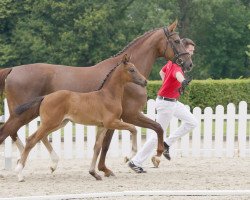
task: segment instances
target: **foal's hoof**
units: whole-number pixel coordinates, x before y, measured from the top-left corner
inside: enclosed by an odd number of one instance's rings
[[[101,176],[99,175],[94,171],[89,171],[89,174],[93,176],[96,180],[102,180]]]
[[[18,175],[18,182],[25,182],[24,177],[22,175]]]
[[[53,162],[50,167],[50,170],[52,174],[57,168],[57,164],[59,163]]]
[[[97,179],[95,180],[101,181],[102,179],[100,175],[96,174],[95,178]]]
[[[153,162],[154,167],[158,168],[160,163],[160,158],[158,156],[154,156],[151,158],[152,164]]]

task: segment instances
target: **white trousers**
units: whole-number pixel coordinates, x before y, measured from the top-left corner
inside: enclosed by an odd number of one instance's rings
[[[170,146],[180,138],[189,132],[193,129],[198,125],[198,123],[196,119],[192,113],[185,107],[185,105],[178,101],[177,102],[173,102],[164,100],[156,99],[156,112],[157,110],[156,120],[162,127],[164,131],[164,135],[166,135],[166,131],[170,121],[173,117],[175,117],[183,121],[181,125],[174,133],[170,133],[170,136],[164,141]],[[150,156],[151,156],[158,142],[157,134],[155,133],[149,138],[143,146],[131,160],[133,161],[135,165],[142,166],[142,163]]]

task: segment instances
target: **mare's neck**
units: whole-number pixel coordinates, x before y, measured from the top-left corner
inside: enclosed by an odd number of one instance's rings
[[[160,46],[164,46],[160,43],[165,42],[165,35],[164,35],[162,30],[160,29],[154,32],[149,36],[143,40],[137,44],[133,45],[127,50],[124,52],[131,56],[131,62],[135,64],[139,71],[144,77],[148,78],[152,70],[153,65],[158,57],[163,56],[159,54],[159,50]]]

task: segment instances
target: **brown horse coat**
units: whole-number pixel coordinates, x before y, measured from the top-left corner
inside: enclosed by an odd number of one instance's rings
[[[38,63],[14,67],[11,69],[5,69],[0,71],[0,77],[4,77],[8,74],[5,82],[5,90],[10,112],[10,117],[6,123],[0,128],[0,145],[9,134],[13,140],[17,139],[17,132],[20,127],[29,122],[37,116],[36,111],[31,109],[24,115],[20,116],[16,116],[14,110],[17,106],[26,102],[38,96],[42,96],[58,90],[64,89],[79,92],[88,92],[93,91],[99,88],[103,79],[112,67],[113,68],[121,59],[121,56],[126,53],[132,55],[131,62],[133,62],[142,75],[148,78],[155,60],[159,57],[164,57],[168,60],[178,56],[184,61],[183,67],[190,68],[192,65],[192,61],[189,55],[185,54],[185,49],[180,40],[178,34],[174,31],[177,25],[177,21],[164,29],[160,28],[146,33],[132,42],[120,53],[116,56],[105,60],[91,67],[75,67]],[[125,88],[124,96],[122,104],[123,110],[122,117],[123,121],[131,123],[137,126],[153,129],[156,133],[161,134],[163,131],[160,125],[154,121],[144,116],[141,111],[147,100],[146,89],[134,84],[128,84]],[[106,176],[113,175],[112,171],[105,166],[105,157],[112,137],[113,131],[109,129],[108,133],[104,139],[101,157],[98,168],[104,172]],[[22,151],[22,144],[17,140],[19,150]],[[1,79],[0,83],[4,83]],[[1,84],[0,88],[4,88]]]
[[[112,74],[109,74],[103,86],[100,90],[87,93],[81,93],[64,90],[60,90],[42,97],[37,97],[32,101],[24,104],[17,107],[16,112],[19,116],[23,114],[31,108],[36,108],[39,112],[41,120],[41,124],[36,132],[27,138],[27,142],[17,166],[19,181],[23,181],[22,170],[25,164],[27,156],[36,143],[43,138],[47,137],[49,133],[65,125],[68,121],[72,121],[76,123],[88,125],[95,125],[107,129],[129,130],[131,134],[136,135],[136,129],[134,125],[121,121],[122,107],[122,102],[125,84],[131,82],[143,87],[145,87],[147,83],[146,79],[139,72],[132,63],[130,63],[126,54],[122,60],[121,64],[111,70]],[[103,131],[101,137],[99,134],[98,136],[90,172],[98,181],[102,178],[95,172],[95,165],[101,146],[106,131]],[[163,145],[163,134],[160,137]]]

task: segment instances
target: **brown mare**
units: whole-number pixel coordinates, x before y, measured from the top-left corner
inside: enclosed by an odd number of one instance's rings
[[[142,75],[148,78],[155,60],[159,57],[163,57],[169,60],[173,60],[182,66],[184,69],[189,70],[192,66],[192,62],[191,58],[180,41],[178,33],[174,32],[177,26],[177,20],[166,28],[159,28],[148,32],[134,40],[115,56],[105,60],[91,67],[73,67],[48,64],[30,64],[4,69],[0,71],[0,89],[5,89],[8,104],[10,112],[10,116],[6,123],[0,128],[0,145],[9,135],[15,142],[22,153],[23,145],[17,135],[18,129],[38,116],[34,109],[31,109],[21,116],[17,116],[14,111],[16,107],[39,96],[43,96],[58,90],[69,90],[77,92],[88,92],[93,91],[100,87],[101,83],[105,76],[121,59],[122,55],[127,54],[132,55],[131,62],[133,62]],[[143,115],[141,111],[147,100],[146,89],[134,84],[126,84],[122,105],[123,109],[122,117],[123,121],[142,127],[152,129],[158,134],[162,134],[163,130],[159,124]],[[98,169],[104,172],[106,177],[114,174],[106,167],[105,162],[106,155],[113,134],[113,130],[108,130],[103,142],[101,157],[98,165]],[[46,139],[42,142],[47,142],[46,146],[50,152],[52,151]]]
[[[100,90],[87,93],[74,92],[66,90],[61,90],[41,97],[37,97],[33,100],[16,108],[16,113],[20,115],[31,108],[37,109],[41,119],[41,124],[36,132],[27,138],[27,142],[19,160],[16,169],[18,173],[18,181],[24,181],[22,171],[29,153],[32,148],[34,147],[37,142],[46,137],[52,132],[64,126],[69,121],[81,124],[98,126],[100,131],[97,135],[91,167],[89,173],[98,180],[102,179],[95,171],[96,161],[100,151],[103,139],[108,129],[129,130],[131,134],[136,136],[137,131],[134,125],[121,121],[122,107],[122,102],[125,84],[131,82],[143,87],[145,87],[147,83],[145,78],[129,60],[126,54],[125,54],[122,59],[121,63],[110,72],[105,80],[104,84]],[[163,141],[163,135],[159,136],[161,141]]]

